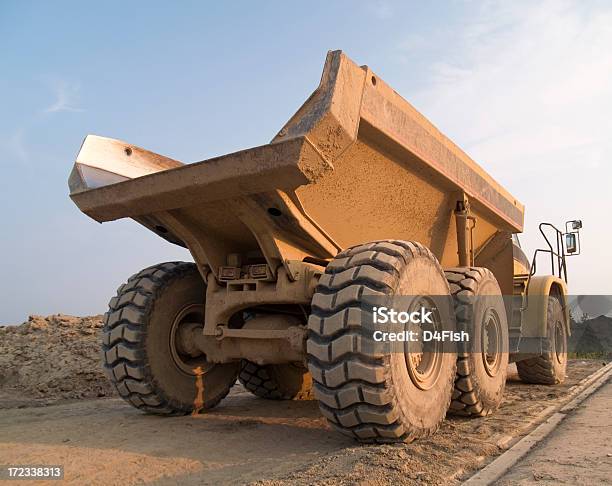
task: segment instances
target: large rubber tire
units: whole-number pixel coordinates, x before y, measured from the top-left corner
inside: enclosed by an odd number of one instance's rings
[[[454,301],[457,331],[466,331],[470,338],[469,342],[464,341],[459,343],[457,362],[457,373],[449,412],[458,415],[480,417],[488,415],[498,408],[503,398],[507,374],[509,342],[507,317],[502,294],[496,278],[489,269],[478,267],[460,267],[446,270],[446,275]]]
[[[239,377],[240,382],[248,391],[261,398],[280,400],[310,400],[314,398],[312,390],[312,378],[308,370],[302,367],[291,363],[287,364],[282,364],[260,365],[247,360],[242,360]]]
[[[526,383],[552,385],[561,383],[565,380],[567,361],[567,324],[565,314],[558,296],[548,296],[547,311],[547,320],[546,324],[548,343],[548,348],[542,355],[524,360],[516,363],[518,374],[522,381]]]
[[[152,266],[134,275],[118,289],[116,297],[112,298],[104,319],[102,353],[104,370],[122,398],[135,407],[149,413],[165,415],[180,415],[214,407],[225,397],[236,380],[239,364],[208,364],[203,356],[193,358],[178,354],[172,338],[176,335],[176,322],[183,314],[189,323],[197,313],[203,324],[203,313],[205,294],[205,285],[194,263],[171,262]]]
[[[448,285],[438,261],[428,249],[417,243],[393,240],[384,240],[356,246],[343,251],[328,265],[312,300],[312,313],[308,321],[309,335],[307,342],[308,363],[314,382],[315,397],[319,400],[320,410],[335,429],[362,442],[405,442],[434,433],[443,421],[451,399],[451,393],[455,375],[456,355],[454,351],[430,353],[421,362],[432,362],[435,370],[423,390],[416,385],[415,370],[419,365],[411,363],[417,354],[383,348],[382,353],[372,339],[372,327],[363,324],[372,323],[371,310],[361,304],[371,298],[391,298],[395,296],[442,296],[446,309],[439,309],[445,319],[454,321]]]

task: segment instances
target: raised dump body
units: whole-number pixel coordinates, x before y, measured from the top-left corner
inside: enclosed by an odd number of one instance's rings
[[[123,142],[91,136],[85,139],[70,179],[71,197],[81,210],[99,222],[131,217],[167,240],[188,247],[198,263],[208,265],[218,277],[219,268],[227,265],[227,254],[262,255],[273,271],[288,261],[301,261],[305,258],[329,259],[342,249],[361,242],[389,238],[419,241],[429,247],[445,268],[459,265],[456,226],[453,216],[458,201],[467,196],[476,225],[472,233],[475,256],[497,232],[516,233],[523,229],[523,206],[482,169],[367,67],[359,67],[339,50],[328,53],[320,85],[269,144],[188,165],[143,150]],[[510,269],[501,287],[511,292]]]
[[[338,50],[328,54],[320,85],[269,144],[187,165],[120,141],[90,135],[85,139],[69,179],[70,197],[83,212],[100,222],[130,217],[170,242],[189,248],[196,263],[174,262],[155,265],[133,275],[111,300],[103,329],[104,369],[122,397],[140,410],[158,414],[189,413],[216,406],[238,378],[248,390],[263,398],[317,398],[323,415],[342,432],[363,441],[407,441],[433,433],[449,411],[480,417],[491,413],[502,400],[509,354],[516,358],[519,372],[525,381],[554,384],[565,377],[563,351],[568,330],[564,283],[559,277],[534,277],[510,236],[523,230],[523,206],[366,66],[359,67]],[[404,314],[433,316],[420,331],[421,343],[378,347],[377,332],[389,331],[376,325],[370,298],[383,299],[401,297]],[[425,342],[426,330],[441,336],[469,333],[460,353],[442,339]],[[526,339],[536,345],[536,353],[521,354]],[[531,292],[543,297],[526,306]]]

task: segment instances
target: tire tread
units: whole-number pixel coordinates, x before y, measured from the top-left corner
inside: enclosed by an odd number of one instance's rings
[[[147,322],[157,296],[170,281],[197,270],[195,264],[186,262],[168,262],[151,266],[131,276],[117,291],[117,295],[110,300],[109,308],[104,317],[102,332],[102,346],[101,350],[104,372],[116,389],[121,397],[135,407],[146,412],[161,415],[183,415],[191,412],[193,408],[189,408],[166,396],[155,384],[155,380],[151,375],[145,346]],[[206,403],[206,408],[211,408],[221,401],[229,392],[231,385],[212,401]]]
[[[363,345],[372,341],[360,326],[365,312],[361,308],[361,301],[365,296],[384,297],[391,296],[398,283],[401,270],[411,259],[422,256],[430,258],[437,266],[442,275],[442,270],[432,253],[419,243],[396,240],[380,240],[348,248],[341,252],[328,266],[316,290],[308,323],[309,334],[307,345],[308,366],[313,378],[315,395],[319,402],[321,412],[335,429],[362,442],[382,443],[403,441],[407,442],[419,437],[434,433],[440,425],[426,429],[409,428],[401,420],[398,401],[394,391],[390,369],[390,356]]]

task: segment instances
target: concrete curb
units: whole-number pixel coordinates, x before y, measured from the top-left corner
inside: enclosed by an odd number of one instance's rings
[[[480,485],[489,485],[500,478],[513,466],[560,424],[566,417],[599,388],[612,376],[612,362],[591,375],[581,384],[574,389],[572,394],[573,398],[563,405],[530,433],[518,441],[510,448],[481,470],[461,484],[469,486]]]

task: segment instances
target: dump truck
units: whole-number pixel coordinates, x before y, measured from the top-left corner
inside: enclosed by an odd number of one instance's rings
[[[102,353],[104,370],[123,399],[144,412],[165,415],[197,413],[217,405],[238,380],[256,396],[269,399],[315,399],[332,427],[362,442],[408,441],[434,433],[449,412],[478,418],[492,413],[502,401],[508,363],[516,361],[520,377],[526,382],[554,384],[564,380],[569,329],[565,256],[578,254],[580,221],[571,221],[565,232],[545,223],[555,237],[546,249],[553,267],[549,275],[535,275],[536,255],[531,263],[519,246],[517,234],[523,231],[524,206],[367,66],[358,66],[341,51],[329,51],[319,86],[268,144],[187,165],[118,140],[89,135],[84,140],[69,178],[70,197],[81,211],[99,223],[129,217],[168,242],[188,249],[194,261],[158,263],[131,276],[117,291],[104,318]],[[418,342],[426,327],[417,325],[415,345],[379,345],[374,333],[388,328],[372,325],[372,302],[387,302],[396,297],[405,297],[400,309],[426,309],[431,334],[468,330],[475,347],[438,340]]]

